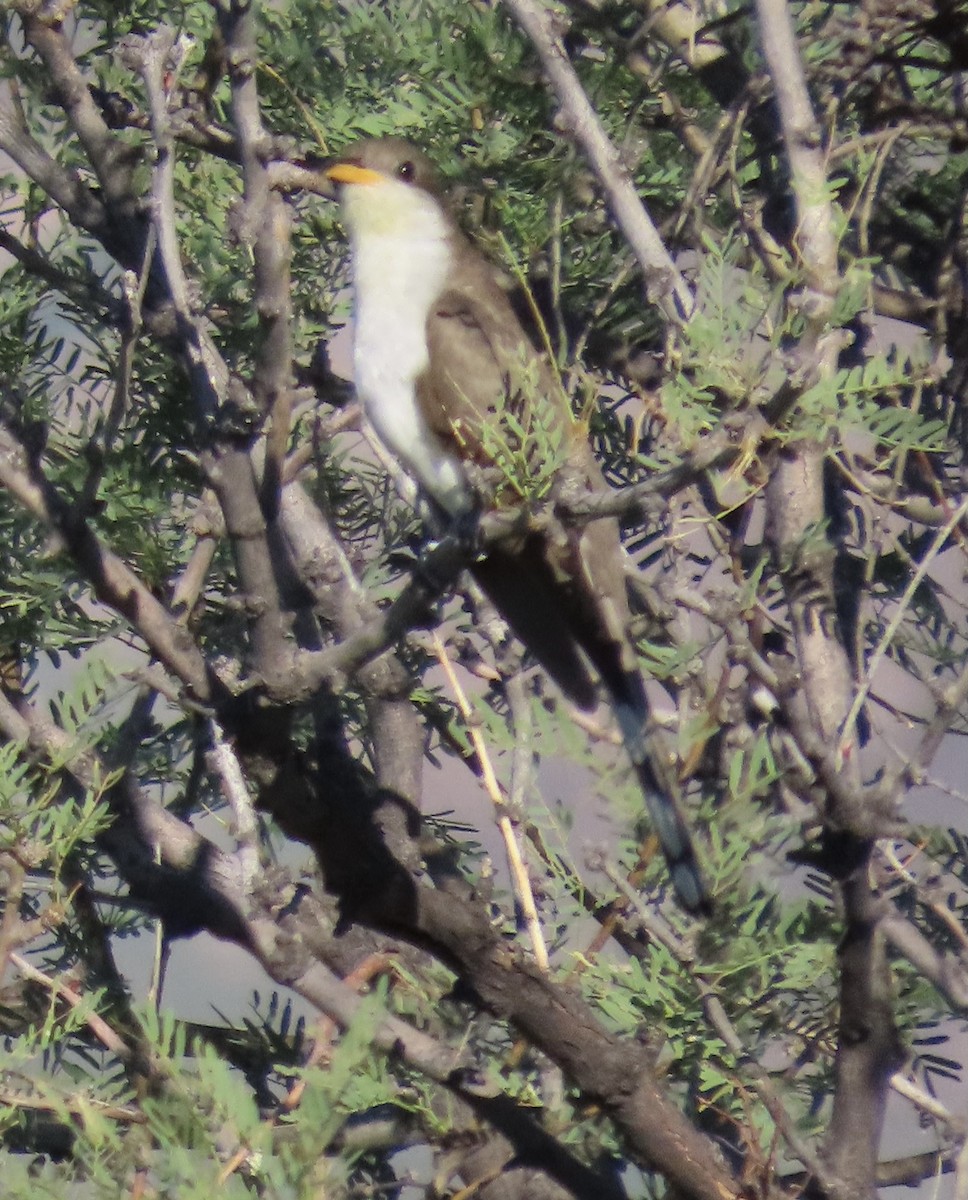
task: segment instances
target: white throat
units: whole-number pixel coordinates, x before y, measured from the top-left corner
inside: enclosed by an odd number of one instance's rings
[[[445,510],[455,516],[467,510],[473,501],[459,461],[428,428],[417,406],[415,382],[429,364],[426,329],[430,309],[442,292],[452,262],[451,230],[438,204],[427,193],[392,179],[380,184],[346,186],[342,204],[351,238],[355,300],[354,379],[365,413],[383,443],[409,473]]]

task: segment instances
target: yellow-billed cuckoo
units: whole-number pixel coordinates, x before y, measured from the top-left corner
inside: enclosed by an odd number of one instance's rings
[[[546,359],[532,348],[494,269],[461,232],[442,201],[434,168],[422,153],[400,138],[381,138],[356,143],[325,174],[336,183],[351,244],[355,305],[354,378],[365,414],[381,440],[437,508],[455,522],[472,514],[482,499],[470,479],[478,469],[496,466],[500,477],[506,451],[528,439],[561,457],[559,475],[586,490],[603,486],[592,452]],[[472,574],[520,639],[573,702],[584,710],[595,707],[596,691],[588,663],[597,671],[609,695],[682,904],[696,912],[709,904],[687,828],[667,788],[661,787],[647,749],[648,702],[627,629],[629,613],[617,523],[610,519],[576,528],[530,532],[513,542],[500,540],[471,566]],[[497,504],[516,490],[497,483]]]

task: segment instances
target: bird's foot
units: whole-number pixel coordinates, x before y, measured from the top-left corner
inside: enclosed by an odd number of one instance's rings
[[[453,539],[456,547],[463,555],[467,562],[472,562],[484,557],[484,545],[481,524],[481,508],[475,507],[454,517],[445,536]]]
[[[427,592],[429,597],[438,598],[453,587],[460,572],[480,555],[479,537],[476,531],[476,517],[474,530],[466,528],[463,523],[463,518],[459,518],[441,535],[428,542],[423,553],[414,566],[413,577]]]

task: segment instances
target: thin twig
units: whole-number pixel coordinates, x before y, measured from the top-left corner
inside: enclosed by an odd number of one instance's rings
[[[230,807],[234,817],[234,833],[236,841],[236,855],[239,863],[243,890],[249,892],[260,868],[259,853],[258,824],[253,803],[249,795],[243,770],[234,749],[226,739],[223,731],[217,720],[213,717],[208,720],[212,749],[207,756],[211,769],[218,779],[222,793]]]
[[[891,1089],[912,1103],[922,1112],[938,1120],[942,1121],[954,1131],[964,1135],[966,1131],[966,1122],[963,1116],[954,1114],[937,1098],[918,1086],[899,1071],[891,1076],[889,1081]]]
[[[219,7],[219,22],[224,37],[232,97],[232,110],[241,162],[244,190],[240,228],[252,247],[254,271],[254,302],[261,328],[252,388],[254,397],[263,414],[267,429],[260,500],[265,513],[272,517],[278,510],[292,411],[292,360],[291,247],[290,242],[291,208],[271,186],[265,155],[272,142],[262,121],[257,78],[256,9],[248,3]]]
[[[149,1119],[145,1113],[138,1109],[106,1103],[88,1095],[78,1098],[67,1096],[58,1096],[55,1100],[44,1096],[35,1097],[23,1094],[9,1088],[0,1088],[0,1105],[13,1110],[26,1109],[59,1115],[66,1110],[82,1119],[93,1111],[106,1119],[130,1124],[145,1125]]]
[[[514,825],[508,813],[504,795],[494,772],[487,746],[442,640],[436,632],[433,639],[435,653],[445,673],[466,726],[480,766],[482,781],[494,808],[497,824],[504,842],[515,897],[528,930],[536,963],[540,970],[547,973],[550,967],[547,950],[528,874],[518,844]]]
[[[125,271],[122,276],[122,292],[125,300],[126,320],[122,329],[115,384],[108,410],[102,417],[101,426],[89,444],[88,453],[92,461],[92,466],[81,490],[78,505],[82,513],[91,513],[105,470],[108,456],[129,408],[135,349],[142,326],[142,307],[156,245],[155,229],[152,225],[147,239],[140,273]]]
[[[793,1153],[804,1165],[812,1176],[824,1186],[828,1187],[828,1173],[821,1160],[801,1137],[766,1071],[749,1052],[731,1021],[719,997],[696,969],[694,952],[688,943],[663,922],[658,921],[643,902],[641,896],[622,873],[609,863],[603,863],[600,867],[633,909],[643,928],[669,950],[692,981],[698,993],[706,1019],[741,1068],[749,1074],[755,1091]]]
[[[69,987],[41,971],[20,955],[14,952],[9,955],[9,962],[16,967],[26,979],[41,985],[60,1001],[72,1009],[76,1009],[85,1003],[87,997],[82,993],[76,993]],[[127,1045],[102,1017],[92,1011],[83,1014],[84,1022],[101,1044],[118,1058],[125,1061],[130,1057],[130,1051]]]
[[[178,318],[183,349],[192,376],[193,394],[203,417],[213,418],[227,389],[229,373],[226,365],[202,322],[195,316],[189,283],[180,253],[174,192],[176,153],[169,108],[172,85],[187,53],[187,41],[183,38],[176,38],[172,30],[162,27],[153,33],[131,41],[126,49],[126,62],[140,73],[144,81],[149,102],[151,125],[157,153],[152,179],[151,200],[152,221],[157,233],[159,255],[164,266],[170,297]]]
[[[968,512],[967,496],[935,536],[908,582],[883,633],[867,662],[865,678],[857,689],[851,706],[844,721],[841,735],[836,749],[834,762],[841,763],[852,738],[855,723],[869,695],[877,668],[888,651],[914,597],[930,568],[953,532]]]
[[[567,56],[556,14],[539,0],[505,0],[506,6],[532,42],[561,105],[562,112],[573,135],[581,145],[596,175],[603,187],[616,220],[638,261],[645,279],[649,296],[661,309],[669,321],[677,325],[685,323],[692,314],[695,302],[691,289],[667,250],[624,165]]]
[[[81,573],[88,581],[96,597],[126,619],[145,641],[151,651],[169,671],[181,680],[199,701],[211,698],[211,679],[204,658],[192,639],[123,560],[104,546],[84,519],[50,484],[12,429],[0,421],[0,485],[26,510],[60,536]]]

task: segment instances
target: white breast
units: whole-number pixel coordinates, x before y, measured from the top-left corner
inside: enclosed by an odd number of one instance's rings
[[[371,213],[354,211],[354,205],[372,204],[376,197],[367,194],[404,186],[389,182],[384,186],[351,188],[346,203],[348,223],[352,231],[355,308],[354,371],[356,385],[366,415],[382,441],[403,466],[445,510],[456,516],[468,509],[472,499],[460,463],[427,426],[417,406],[414,383],[428,364],[426,325],[430,309],[442,290],[450,260],[447,227],[435,204],[413,188],[405,188],[408,204],[407,219],[374,221]],[[415,210],[413,200],[423,206]]]

